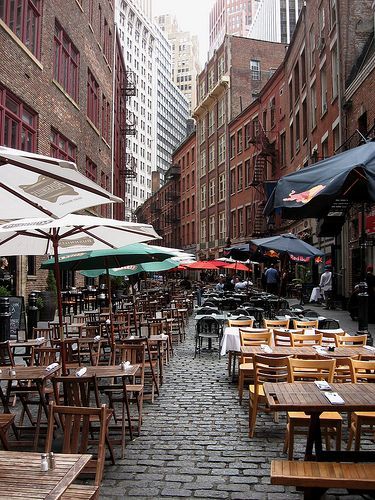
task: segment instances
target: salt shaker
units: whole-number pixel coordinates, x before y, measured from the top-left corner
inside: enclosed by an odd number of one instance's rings
[[[41,453],[41,457],[40,470],[43,472],[45,472],[49,470],[49,465],[46,452],[45,454],[44,452],[42,455]]]
[[[56,462],[55,461],[55,457],[53,452],[49,452],[48,459],[49,470],[50,468],[51,470],[55,469],[55,466]]]

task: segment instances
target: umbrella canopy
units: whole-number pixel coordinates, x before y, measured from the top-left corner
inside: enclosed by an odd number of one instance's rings
[[[270,237],[251,240],[251,243],[263,251],[273,250],[281,254],[294,255],[292,256],[310,257],[321,256],[325,253],[302,240],[301,240],[291,233],[277,235]]]
[[[29,217],[43,217],[47,216],[62,217],[68,214],[85,208],[103,204],[124,201],[105,190],[79,172],[74,163],[55,158],[39,155],[0,146],[0,190],[2,202],[0,206],[0,219],[6,220]]]
[[[211,270],[218,269],[218,268],[213,261],[199,261],[191,263],[183,265],[188,269],[203,270]]]
[[[144,272],[150,273],[153,272],[160,272],[172,269],[177,267],[178,263],[170,259],[167,259],[161,262],[148,262],[140,264],[135,265],[131,265],[118,268],[113,268],[108,270],[108,274],[112,276],[128,276],[139,273]],[[106,269],[92,269],[94,270],[81,271],[82,275],[87,277],[94,278],[106,274]]]
[[[59,256],[59,266],[61,270],[100,270],[120,267],[155,261],[162,261],[173,256],[161,247],[151,247],[145,244],[131,244],[117,249],[95,250],[88,252],[78,252],[71,254],[66,254]],[[55,260],[56,259],[52,258],[40,264],[42,269],[53,269]],[[177,261],[174,266],[178,265]]]
[[[151,225],[128,222],[90,216],[70,214],[60,219],[44,218],[23,219],[9,222],[0,226],[0,255],[41,255],[54,253],[54,245],[57,244],[58,253],[79,252],[97,249],[108,249],[121,247],[128,244],[156,239],[159,237]]]
[[[285,176],[279,180],[265,208],[265,213],[269,215],[275,210],[281,211],[282,217],[287,219],[308,218],[321,218],[325,216],[342,200],[354,202],[375,202],[375,142],[369,142],[362,145],[321,161],[311,166]]]
[[[225,264],[220,267],[223,269],[229,269],[237,271],[245,271],[249,272],[251,270],[245,264],[235,261],[237,262],[231,263],[223,263]]]
[[[53,266],[57,285],[59,324],[62,325],[62,305],[59,262],[58,264],[59,251],[71,252],[75,250],[79,251],[87,248],[111,249],[122,246],[126,243],[148,241],[159,237],[152,226],[95,217],[70,214],[60,219],[46,218],[24,219],[13,221],[0,226],[0,255],[42,255],[53,252],[55,258]]]

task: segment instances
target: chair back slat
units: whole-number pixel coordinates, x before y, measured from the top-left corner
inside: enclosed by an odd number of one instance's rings
[[[325,380],[329,383],[332,383],[334,375],[336,363],[335,359],[308,359],[290,358],[288,361],[288,381],[292,382],[304,380],[305,381]]]

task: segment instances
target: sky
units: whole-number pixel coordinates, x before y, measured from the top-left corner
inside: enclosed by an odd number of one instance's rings
[[[179,25],[182,30],[190,31],[193,34],[197,35],[199,40],[199,47],[201,66],[207,61],[208,43],[208,27],[209,13],[215,1],[216,0],[152,0],[153,17],[160,14],[170,14],[176,16]]]

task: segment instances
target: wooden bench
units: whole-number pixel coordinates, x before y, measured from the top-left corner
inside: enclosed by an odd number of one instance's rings
[[[318,499],[330,488],[341,488],[353,490],[375,490],[375,463],[347,463],[325,462],[302,461],[273,460],[271,464],[271,484],[290,486],[295,486],[304,490],[304,499]]]

